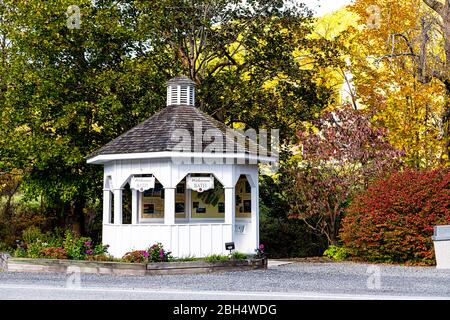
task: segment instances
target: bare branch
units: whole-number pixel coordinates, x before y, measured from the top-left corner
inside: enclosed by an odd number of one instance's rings
[[[425,4],[440,15],[443,16],[443,12],[444,6],[440,1],[436,0],[423,0]]]
[[[224,61],[222,62],[221,62],[215,65],[214,67],[209,73],[210,76],[214,74],[217,70],[227,66],[230,66],[234,64],[230,61]]]
[[[409,56],[417,58],[419,58],[420,57],[416,54],[410,53],[400,53],[396,54],[390,54],[384,55],[376,59],[375,62],[379,62],[384,59],[389,58],[395,58],[400,57]]]
[[[395,52],[395,37],[398,37],[396,36],[403,38],[411,54],[414,54],[414,50],[412,45],[410,41],[407,36],[401,33],[396,33],[392,34],[392,39],[393,45],[392,54],[396,53]]]
[[[436,70],[434,70],[432,74],[433,76],[434,77],[438,79],[443,82],[448,81],[448,78],[444,72]]]

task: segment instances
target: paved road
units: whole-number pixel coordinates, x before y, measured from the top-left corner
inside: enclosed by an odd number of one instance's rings
[[[0,272],[0,299],[127,299],[186,299],[193,300],[222,299],[265,300],[288,299],[444,299],[450,299],[450,270],[437,270],[432,267],[410,267],[345,263],[295,263],[287,264],[271,263],[268,270],[260,270],[214,274],[191,275],[153,276],[140,277],[133,276],[81,275],[80,279],[72,275],[43,273],[16,273]]]

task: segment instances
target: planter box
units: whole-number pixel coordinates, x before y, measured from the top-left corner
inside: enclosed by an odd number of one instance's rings
[[[122,275],[145,275],[146,273],[145,264],[133,263],[107,262],[73,260],[43,259],[17,258],[9,258],[4,265],[3,270],[13,272],[52,272],[71,273],[75,272],[95,274]]]
[[[220,261],[208,262],[204,261],[184,262],[151,263],[147,264],[147,270],[148,274],[184,274],[207,273],[214,272],[237,271],[257,269],[267,269],[267,259],[249,259],[247,260],[240,260]]]
[[[138,263],[107,262],[91,261],[47,259],[12,258],[7,254],[0,252],[0,270],[15,272],[52,272],[71,273],[76,272],[94,274],[123,275],[138,275],[136,276],[152,275],[187,274],[245,270],[267,268],[267,260],[250,260],[206,262],[205,261],[185,262],[149,263],[148,264]]]

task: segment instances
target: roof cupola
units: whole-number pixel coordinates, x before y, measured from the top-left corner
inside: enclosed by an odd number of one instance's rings
[[[176,105],[195,106],[195,82],[189,78],[185,76],[179,76],[172,79],[167,82],[167,106]]]

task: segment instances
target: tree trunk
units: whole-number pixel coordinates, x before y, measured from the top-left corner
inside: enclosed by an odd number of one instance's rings
[[[20,181],[14,181],[14,178],[15,177],[11,176],[7,179],[11,180],[7,183],[11,184],[9,189],[7,193],[7,198],[3,212],[3,219],[6,221],[11,221],[12,213],[12,201],[14,196],[17,192],[19,188],[20,184]]]
[[[80,235],[85,235],[86,228],[85,227],[85,223],[84,204],[85,203],[84,199],[76,199],[74,203],[74,214],[77,219],[77,220],[79,227],[79,231]]]
[[[444,129],[445,149],[446,147],[445,153],[447,156],[447,161],[450,161],[450,0],[445,0],[443,4],[440,0],[423,0],[425,4],[437,13],[442,19],[442,30],[444,41],[445,63],[444,61],[443,69],[433,73],[433,76],[443,82],[446,88],[445,99],[444,112],[442,116],[442,120]]]
[[[445,82],[446,90],[445,99],[444,112],[442,118],[443,126],[444,130],[445,148],[445,155],[447,155],[447,157],[446,162],[450,161],[450,79],[446,81]]]
[[[444,132],[445,133],[444,138],[446,139],[445,144],[446,149],[447,161],[450,161],[450,70],[450,7],[450,0],[446,0],[442,10],[441,16],[443,21],[443,28],[442,26],[444,37],[444,48],[446,57],[444,69],[444,75],[445,79],[443,81],[446,87],[445,106],[443,118]]]
[[[85,235],[85,226],[84,203],[85,203],[84,199],[76,199],[78,200],[74,200],[69,209],[69,215],[66,216],[66,225],[71,228],[74,233],[77,234],[81,235]]]

